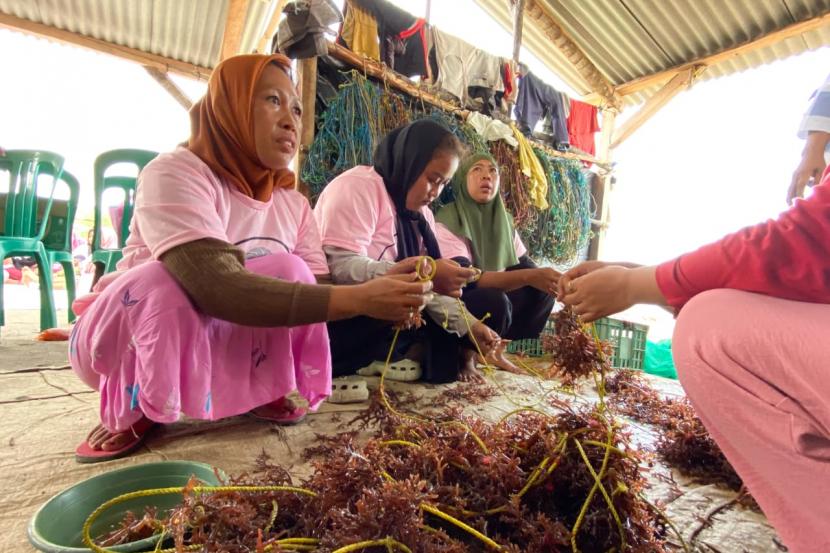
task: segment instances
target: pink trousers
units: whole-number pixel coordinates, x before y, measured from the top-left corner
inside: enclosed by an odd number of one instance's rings
[[[797,302],[733,290],[712,290],[696,296],[682,310],[678,318],[673,341],[674,356],[680,380],[702,420],[792,553],[814,553],[830,551],[830,305]]]
[[[77,376],[101,393],[100,414],[102,423],[111,431],[122,431],[145,416],[154,421],[164,423],[174,422],[184,415],[193,418],[214,420],[243,413],[276,400],[295,390],[307,399],[313,410],[331,393],[331,367],[328,337],[325,323],[291,327],[264,328],[243,326],[212,318],[201,313],[162,264],[154,261],[130,269],[117,276],[100,292],[77,301],[74,307],[82,313],[70,336],[70,361]],[[314,283],[314,277],[305,262],[295,255],[285,253],[265,256],[248,261],[246,266],[250,271],[289,281]]]

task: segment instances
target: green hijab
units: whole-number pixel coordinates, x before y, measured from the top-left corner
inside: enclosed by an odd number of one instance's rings
[[[492,200],[485,204],[479,204],[470,196],[467,186],[467,176],[474,164],[485,159],[491,161],[498,169],[498,165],[492,156],[486,153],[477,153],[466,159],[454,176],[452,183],[455,201],[442,207],[437,213],[435,218],[457,236],[467,238],[472,246],[473,264],[480,269],[488,271],[499,271],[518,263],[513,241],[514,233],[512,218],[507,212],[498,190]]]

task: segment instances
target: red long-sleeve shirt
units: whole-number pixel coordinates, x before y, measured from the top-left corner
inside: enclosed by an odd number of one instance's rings
[[[812,194],[807,200],[798,200],[795,205],[776,219],[743,229],[657,267],[656,275],[658,286],[670,305],[678,310],[695,295],[707,290],[725,288],[754,292],[782,298],[815,303],[830,303],[830,167],[827,167],[819,185],[815,186]]]

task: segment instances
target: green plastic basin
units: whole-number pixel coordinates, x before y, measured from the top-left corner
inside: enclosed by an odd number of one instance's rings
[[[159,488],[184,486],[192,475],[209,485],[221,484],[211,465],[187,461],[170,461],[137,465],[107,472],[82,481],[52,497],[35,513],[28,527],[28,537],[34,547],[47,553],[86,553],[91,550],[83,545],[82,528],[85,521],[96,508],[110,499],[130,492]],[[115,506],[105,512],[96,520],[91,529],[92,537],[104,534],[119,523],[128,510],[140,516],[146,506],[156,506],[160,512],[170,509],[182,501],[182,494],[168,494],[130,500]],[[151,537],[142,540],[107,548],[119,552],[152,551],[158,538]]]

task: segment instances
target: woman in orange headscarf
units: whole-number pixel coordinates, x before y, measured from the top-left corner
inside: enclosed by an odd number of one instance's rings
[[[212,420],[249,412],[258,417],[283,424],[300,421],[306,411],[284,398],[295,389],[315,408],[331,392],[331,371],[328,338],[324,322],[362,314],[389,320],[403,320],[422,307],[428,288],[412,274],[375,280],[356,286],[328,286],[328,269],[308,200],[293,189],[294,176],[288,168],[297,151],[301,106],[289,74],[289,60],[283,56],[243,55],[224,60],[212,73],[206,94],[191,110],[191,135],[187,144],[150,162],[139,176],[134,219],[118,273],[103,281],[96,294],[78,301],[83,310],[70,339],[70,359],[75,372],[87,383],[101,392],[100,423],[75,452],[79,462],[92,462],[124,456],[137,447],[152,426],[187,417]]]

